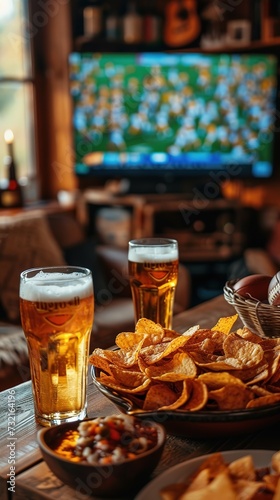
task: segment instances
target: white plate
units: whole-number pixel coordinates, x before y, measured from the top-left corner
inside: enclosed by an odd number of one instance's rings
[[[135,500],[147,500],[147,498],[155,500],[162,500],[159,493],[162,488],[170,484],[182,481],[195,471],[198,466],[210,455],[205,455],[186,461],[172,467],[154,479],[149,483],[140,491]],[[228,451],[222,452],[224,459],[228,462],[234,461],[236,459],[249,454],[253,457],[254,463],[256,468],[270,466],[271,458],[275,451],[269,450],[234,450],[232,451]]]

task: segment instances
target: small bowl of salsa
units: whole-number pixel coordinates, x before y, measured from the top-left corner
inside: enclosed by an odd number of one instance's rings
[[[41,429],[38,433],[38,442],[44,459],[51,470],[62,482],[88,495],[107,497],[114,497],[126,494],[142,486],[149,478],[161,458],[166,438],[164,427],[150,420],[145,420],[123,414],[66,423],[56,426]]]

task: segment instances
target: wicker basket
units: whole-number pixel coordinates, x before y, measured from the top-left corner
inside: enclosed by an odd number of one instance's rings
[[[226,301],[234,307],[244,325],[248,327],[253,332],[263,337],[267,338],[280,337],[280,307],[274,306],[249,298],[245,298],[241,296],[233,290],[233,286],[238,280],[227,281],[224,287],[224,296]]]

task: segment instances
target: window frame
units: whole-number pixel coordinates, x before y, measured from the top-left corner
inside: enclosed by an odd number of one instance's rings
[[[30,0],[30,23],[35,25],[33,40],[33,57],[35,80],[35,115],[38,173],[40,181],[40,192],[43,199],[56,199],[58,192],[62,190],[73,191],[77,189],[77,179],[74,173],[73,163],[72,114],[72,106],[69,88],[68,67],[68,58],[72,49],[71,0],[48,0],[47,4],[55,6],[55,11],[48,13],[42,1]],[[41,13],[42,17],[41,26],[36,26],[36,21]]]
[[[11,91],[14,84],[18,85],[18,89],[14,90],[22,89],[24,98],[25,91],[28,99],[32,104],[32,108],[29,120],[31,126],[30,133],[34,139],[30,137],[28,155],[32,166],[29,171],[28,169],[23,177],[22,173],[18,172],[19,179],[27,178],[31,181],[37,183],[38,174],[37,167],[36,143],[34,135],[35,133],[35,122],[36,118],[35,109],[35,77],[33,59],[33,47],[32,40],[28,40],[28,47],[23,42],[23,50],[24,54],[22,71],[28,75],[17,76],[8,73],[4,75],[0,75],[0,86],[11,85]],[[20,8],[20,12],[16,11],[16,15],[20,13],[23,15],[21,24],[22,32],[22,36],[24,36],[24,30],[23,26],[26,19],[29,19],[30,13],[30,7],[29,0],[19,0],[18,8]],[[3,178],[1,175],[1,183],[5,183],[6,179],[3,171]],[[19,33],[14,36],[19,37]],[[26,72],[24,67],[26,64]],[[30,49],[30,55],[28,52]],[[15,136],[15,142],[17,139]]]

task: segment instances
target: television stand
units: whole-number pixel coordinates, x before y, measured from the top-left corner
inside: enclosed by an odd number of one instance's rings
[[[100,208],[109,207],[113,210],[123,208],[130,216],[130,222],[127,226],[126,245],[129,239],[156,236],[173,237],[178,240],[180,247],[180,257],[182,261],[226,261],[241,256],[246,240],[246,235],[243,230],[243,208],[237,200],[217,199],[209,200],[193,199],[187,198],[184,193],[142,194],[125,194],[119,195],[104,189],[88,189],[83,192],[84,200],[89,210],[89,229],[93,234],[98,233],[96,221]],[[118,226],[114,222],[114,230],[118,232]]]
[[[119,180],[112,180],[108,181],[105,185],[105,190],[111,193],[118,195],[139,194],[139,195],[152,194],[179,193],[183,193],[183,183],[178,181],[167,182],[163,179],[143,179],[139,178],[135,179],[128,179],[124,178]]]
[[[150,178],[140,179],[142,178],[129,179],[123,178],[125,179],[111,180],[107,181],[103,189],[109,193],[117,195],[115,196],[134,195],[153,195],[176,194],[183,196],[187,199],[196,199],[194,198],[214,200],[223,198],[222,186],[206,180],[194,181],[179,179],[166,180],[165,178],[159,179]]]

